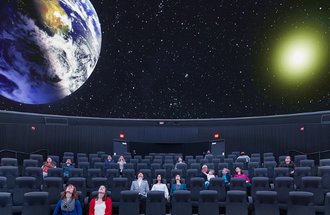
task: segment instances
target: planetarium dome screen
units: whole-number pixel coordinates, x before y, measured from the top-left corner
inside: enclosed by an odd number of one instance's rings
[[[328,60],[330,56],[330,5],[325,1],[285,1],[257,0],[253,1],[211,0],[206,2],[196,1],[131,1],[69,0],[32,1],[20,0],[9,0],[0,2],[0,110],[76,116],[115,118],[170,119],[224,118],[288,114],[329,110],[330,102],[330,68]]]

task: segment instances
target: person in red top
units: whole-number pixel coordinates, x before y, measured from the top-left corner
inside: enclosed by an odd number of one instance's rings
[[[48,157],[46,161],[45,163],[44,161],[44,163],[41,168],[42,168],[44,178],[45,177],[48,175],[48,169],[52,168],[56,168],[56,166],[54,162],[53,163],[52,158]]]
[[[89,208],[89,215],[112,215],[112,202],[111,198],[107,196],[107,190],[105,186],[103,185],[99,186],[98,195],[90,201]]]
[[[236,173],[234,176],[234,178],[241,178],[245,179],[246,183],[250,183],[250,180],[248,176],[244,173],[242,171],[240,167],[236,167],[235,169]]]

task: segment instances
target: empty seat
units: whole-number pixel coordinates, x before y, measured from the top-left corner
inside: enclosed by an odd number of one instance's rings
[[[322,179],[321,177],[311,176],[304,176],[306,177],[302,177],[302,189],[300,190],[313,193],[314,196],[313,201],[314,206],[317,212],[324,212],[324,202],[325,192],[322,188]]]
[[[25,176],[29,176],[37,178],[36,179],[36,186],[39,190],[40,189],[43,182],[43,178],[42,169],[39,167],[26,167],[25,172]]]
[[[59,177],[63,178],[63,169],[61,168],[49,168],[48,171],[48,173],[47,177]]]
[[[200,177],[193,177],[192,179],[191,177],[190,183],[191,199],[193,206],[197,206],[198,204],[200,191],[204,190],[204,179]]]
[[[166,213],[166,201],[164,196],[164,192],[160,191],[149,191],[147,195],[146,206],[146,215],[165,215]]]
[[[266,168],[267,168],[267,170],[268,176],[271,182],[273,181],[274,175],[274,169],[277,165],[278,164],[274,161],[266,161],[265,163],[264,161],[263,167]]]
[[[18,163],[16,158],[1,158],[1,166],[18,166]]]
[[[330,215],[330,192],[328,192],[327,194],[326,192],[325,199],[325,215]]]
[[[35,181],[37,180],[33,177],[17,177],[15,183],[15,187],[13,191],[13,204],[16,206],[20,206],[20,209],[17,211],[21,211],[24,201],[24,194],[30,192],[37,191]]]
[[[110,185],[115,177],[119,177],[119,175],[120,175],[118,170],[116,169],[107,169],[106,172],[106,177],[108,180],[107,184],[108,183]]]
[[[261,162],[261,158],[259,157],[251,157],[250,160],[250,162],[256,162],[260,164]]]
[[[278,162],[280,163],[284,162],[286,157],[288,156],[286,155],[283,155],[279,156]]]
[[[99,187],[102,185],[104,185],[106,187],[108,186],[107,182],[107,178],[103,177],[93,177],[92,180],[92,186],[90,190],[90,192],[97,191],[98,191]]]
[[[287,167],[275,167],[274,170],[274,177],[273,182],[276,177],[280,177],[289,176],[289,168]]]
[[[319,161],[320,166],[330,166],[330,159],[320,159],[320,163]]]
[[[212,178],[210,179],[210,183],[208,188],[209,190],[213,190],[217,191],[217,200],[219,204],[219,206],[224,206],[225,204],[224,205],[226,198],[226,186],[223,178],[215,177],[217,178]]]
[[[7,183],[7,178],[3,176],[0,176],[0,192],[8,192]]]
[[[254,176],[254,170],[255,168],[259,168],[260,166],[259,162],[249,162],[248,165],[248,173],[250,178],[253,178]]]
[[[0,176],[3,176],[7,178],[7,188],[9,189],[13,189],[15,186],[15,180],[18,175],[18,167],[14,166],[0,166]]]
[[[83,173],[84,177],[87,177],[87,170],[88,170],[90,166],[89,162],[79,162],[78,164],[78,168],[83,169]]]
[[[79,157],[78,156],[77,161],[78,164],[82,162],[88,162],[89,161],[87,157]]]
[[[101,170],[101,174],[103,177],[105,173],[105,169],[104,162],[95,162],[93,167],[97,169],[100,169]]]
[[[273,156],[267,156],[269,157],[264,157],[264,162],[266,162],[275,161],[275,157]]]
[[[190,169],[197,169],[195,170],[200,171],[201,167],[200,163],[191,163],[190,165]]]
[[[139,215],[139,193],[135,191],[131,191],[125,190],[126,191],[121,191],[120,200],[119,211],[119,215]]]
[[[226,209],[226,215],[248,215],[248,208],[247,199],[247,195],[245,191],[235,190],[231,190],[227,192]]]
[[[229,187],[230,185],[230,190],[236,190],[247,191],[247,189],[246,180],[242,178],[231,178],[230,184]]]
[[[289,203],[287,211],[287,215],[313,215],[315,214],[315,210],[313,206],[313,194],[309,192],[295,191],[291,191],[289,194]]]
[[[303,160],[307,160],[307,155],[295,155],[294,158],[294,163],[296,166],[300,166],[300,161]]]
[[[267,168],[255,168],[254,171],[254,177],[268,177],[268,172]]]
[[[256,192],[261,191],[268,191],[270,190],[269,179],[268,177],[254,177],[253,179],[252,177],[251,191],[251,195],[253,200],[257,199],[256,198]]]
[[[63,190],[63,179],[59,177],[46,177],[44,180],[43,192],[48,192],[48,201],[50,205],[51,209],[53,209],[55,208],[57,203],[60,198],[61,191]]]
[[[73,157],[74,157],[74,153],[72,152],[65,152],[63,153],[63,157],[66,156],[70,157],[68,156]]]
[[[144,180],[147,180],[150,185],[152,180],[151,174],[151,170],[149,169],[140,169],[140,172],[143,173],[144,177]]]
[[[93,184],[92,186],[92,178],[96,177],[100,177],[102,176],[101,171],[102,170],[98,169],[92,168],[93,169],[88,169],[87,172],[87,186],[88,188],[92,188]]]
[[[22,210],[22,215],[28,215],[45,214],[50,214],[50,211],[48,203],[48,193],[46,192],[32,192],[24,194],[25,202],[25,203]]]
[[[300,189],[302,186],[302,177],[306,176],[310,176],[312,175],[311,168],[312,167],[303,166],[305,167],[300,166],[302,167],[297,167],[295,168],[294,177],[294,182],[296,186],[296,189]]]
[[[266,215],[264,214],[271,215],[279,215],[280,213],[279,206],[277,202],[277,193],[274,191],[257,191],[255,195],[254,208],[255,206],[255,215]]]
[[[322,187],[325,189],[330,190],[330,166],[320,166],[318,169],[318,176],[322,177]]]
[[[200,191],[200,195],[198,207],[198,214],[201,215],[218,215],[219,213],[219,208],[217,200],[217,191],[213,190],[202,190],[204,191]]]
[[[273,156],[275,155],[271,152],[266,152],[268,153],[263,153],[263,157],[265,157],[263,158]]]
[[[277,193],[278,197],[278,203],[280,204],[280,208],[284,210],[287,206],[289,198],[289,192],[294,190],[294,185],[293,178],[289,177],[277,177],[275,180],[274,185],[274,189]]]
[[[130,184],[131,184],[131,183],[135,178],[135,170],[133,169],[123,169],[122,174],[123,177],[127,178],[127,183]]]
[[[7,214],[9,215],[13,214],[12,206],[12,202],[11,193],[4,192],[0,192],[0,214],[7,215]]]
[[[196,169],[187,169],[186,173],[186,177],[185,177],[187,185],[190,185],[190,179],[194,177],[197,177],[198,175],[198,170]]]
[[[43,163],[43,156],[39,154],[30,154],[30,159],[37,160],[38,162],[38,166],[41,166]]]
[[[190,196],[191,192],[187,190],[178,190],[174,192],[172,200],[172,209],[171,214],[174,215],[191,215],[192,213],[192,207],[191,200]]]
[[[69,177],[83,177],[83,169],[79,168],[72,168],[71,170],[70,168]]]
[[[29,159],[24,159],[23,162],[23,169],[25,169],[27,167],[40,167],[38,166],[38,162],[37,160]]]
[[[127,178],[123,177],[122,178],[118,177],[113,179],[113,183],[111,185],[110,183],[111,192],[111,196],[113,203],[113,207],[118,207],[120,203],[120,195],[121,191],[127,190],[128,186],[127,182]]]

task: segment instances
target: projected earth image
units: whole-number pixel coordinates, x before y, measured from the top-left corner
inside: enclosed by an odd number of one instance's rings
[[[99,20],[94,8],[89,0],[5,0],[0,2],[0,94],[9,99],[18,102],[28,104],[42,104],[54,102],[67,96],[74,92],[84,84],[93,71],[95,67],[99,57],[101,46],[101,30]]]

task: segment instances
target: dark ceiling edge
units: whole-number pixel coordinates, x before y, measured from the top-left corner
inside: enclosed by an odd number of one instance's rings
[[[66,125],[104,126],[130,126],[175,127],[207,126],[232,126],[263,125],[286,124],[310,124],[321,123],[324,116],[330,116],[330,111],[326,111],[280,115],[264,116],[248,117],[226,118],[202,119],[134,119],[112,118],[83,117],[56,115],[31,113],[27,113],[10,111],[0,111],[0,123],[11,124],[11,123],[20,124],[44,124],[51,125],[53,124],[46,123],[47,119],[59,120],[60,121],[64,119],[68,122]],[[54,125],[62,125],[60,124],[54,123]]]

